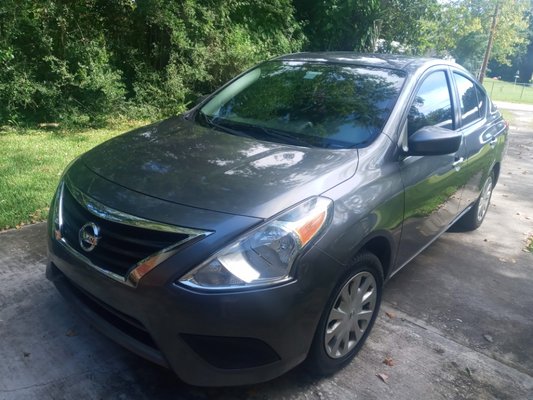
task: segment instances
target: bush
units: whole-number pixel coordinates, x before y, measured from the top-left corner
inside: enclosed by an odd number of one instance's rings
[[[65,124],[93,125],[101,123],[114,114],[122,114],[139,118],[155,118],[184,111],[201,94],[205,94],[258,60],[299,49],[303,42],[303,35],[293,16],[292,2],[288,0],[272,0],[266,4],[243,0],[186,0],[178,2],[159,0],[86,0],[79,2],[64,0],[5,0],[0,3],[0,102],[0,124],[24,122],[61,122]]]
[[[98,24],[87,24],[93,18],[79,5],[73,8],[65,2],[23,1],[17,2],[3,2],[0,6],[0,13],[3,17],[1,28],[0,52],[3,56],[0,61],[3,72],[0,76],[0,103],[5,104],[0,113],[1,122],[19,121],[40,122],[50,122],[55,121],[94,123],[102,119],[104,115],[123,103],[126,94],[119,70],[112,65],[105,38]]]

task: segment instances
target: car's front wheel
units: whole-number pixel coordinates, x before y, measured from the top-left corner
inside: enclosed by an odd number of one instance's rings
[[[380,307],[383,282],[383,275],[381,263],[375,255],[366,252],[358,255],[354,261],[349,273],[340,281],[333,292],[320,320],[308,358],[308,366],[312,372],[324,375],[330,374],[343,367],[350,362],[362,346],[373,326]]]

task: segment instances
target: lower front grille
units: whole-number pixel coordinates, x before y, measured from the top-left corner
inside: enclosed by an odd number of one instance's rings
[[[119,311],[98,299],[80,287],[68,278],[53,262],[49,262],[47,266],[46,275],[49,280],[53,282],[61,294],[74,306],[80,311],[81,316],[87,319],[93,326],[104,334],[135,353],[144,358],[161,366],[168,368],[168,363],[144,325],[136,319]]]
[[[66,282],[68,282],[71,291],[82,303],[101,318],[115,327],[125,334],[146,345],[158,351],[158,349],[154,341],[142,323],[131,317],[115,309],[99,300],[72,282],[65,278]]]
[[[280,360],[279,355],[266,343],[258,339],[252,338],[211,336],[185,334],[180,335],[192,349],[205,360],[215,367],[222,369],[237,369],[254,368],[270,364]]]

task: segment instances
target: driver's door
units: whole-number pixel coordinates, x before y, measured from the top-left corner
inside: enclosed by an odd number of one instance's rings
[[[457,153],[444,155],[416,156],[406,156],[400,163],[401,175],[405,190],[405,202],[404,221],[396,266],[401,267],[437,237],[442,231],[446,229],[456,216],[459,211],[461,192],[464,183],[460,172],[462,164],[465,160],[465,148],[463,140]],[[409,110],[404,129],[404,134],[407,138],[422,127],[431,125],[453,130],[458,125],[455,116],[448,69],[444,68],[431,71],[423,79],[417,89]]]

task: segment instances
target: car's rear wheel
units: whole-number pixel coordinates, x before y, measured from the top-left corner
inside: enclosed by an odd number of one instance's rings
[[[358,255],[354,261],[351,269],[339,283],[333,292],[320,320],[308,358],[308,366],[311,371],[322,375],[331,374],[349,363],[361,348],[372,328],[380,307],[383,282],[383,275],[381,263],[375,255],[366,252]]]
[[[474,205],[458,222],[458,226],[464,230],[471,231],[480,227],[487,213],[489,207],[494,185],[494,174],[492,171],[487,178],[482,188],[479,198]]]

